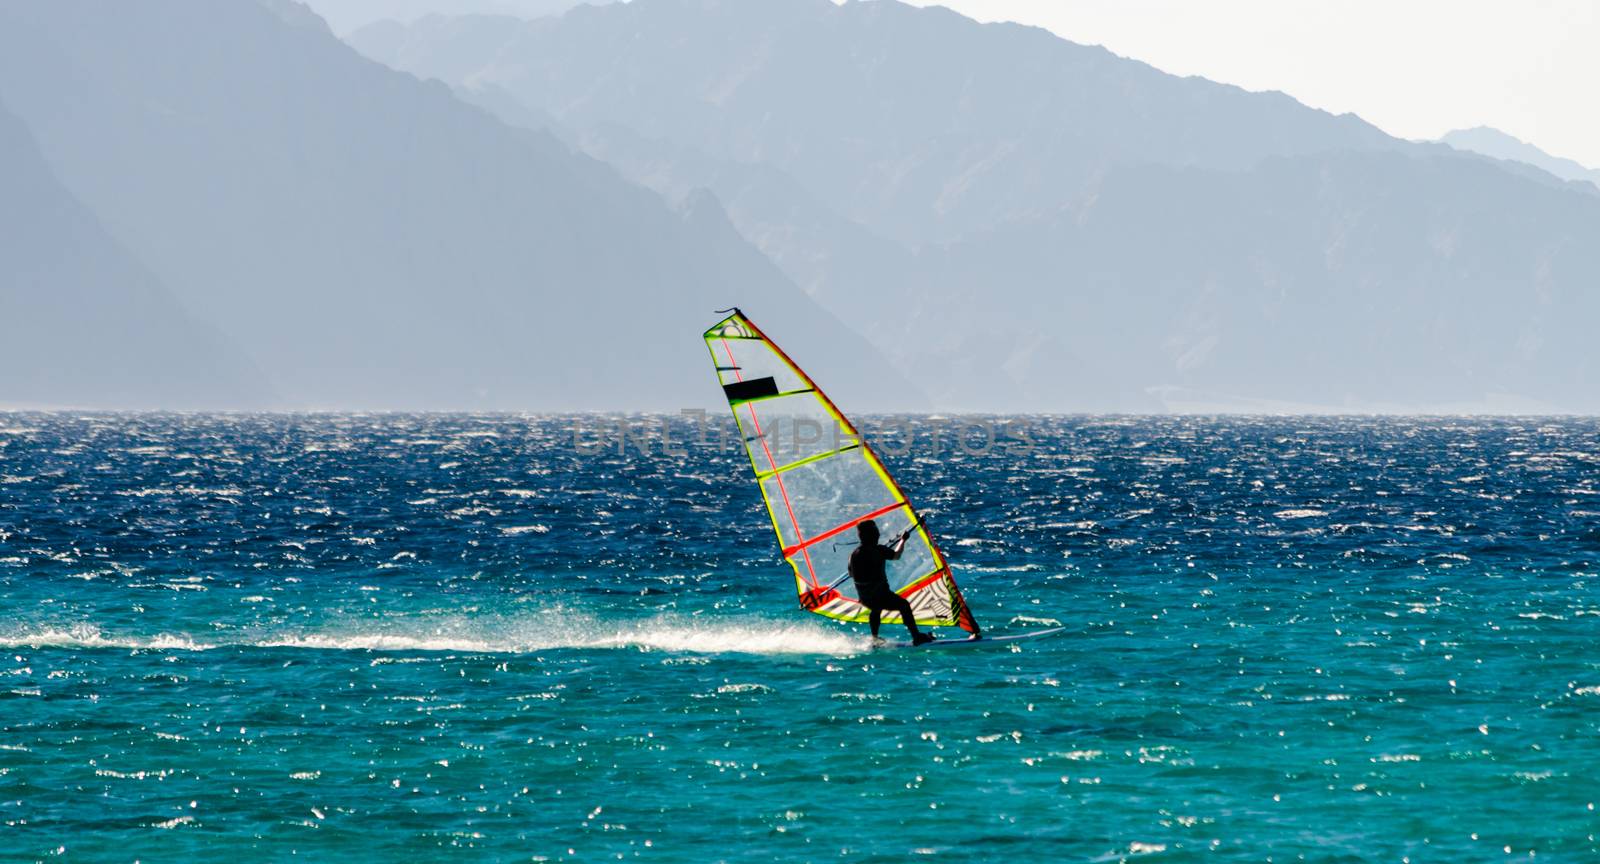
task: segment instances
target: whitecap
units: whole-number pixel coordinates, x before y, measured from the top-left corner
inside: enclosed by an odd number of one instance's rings
[[[866,638],[806,621],[782,623],[764,619],[687,620],[673,616],[619,624],[602,622],[586,616],[548,611],[513,617],[400,618],[390,622],[329,625],[313,629],[239,635],[228,641],[208,641],[186,634],[108,634],[92,623],[47,626],[25,631],[0,632],[0,647],[67,648],[176,651],[204,651],[224,649],[278,649],[442,653],[520,654],[563,649],[617,650],[624,649],[694,654],[714,653],[853,655],[866,650],[870,644]]]
[[[533,524],[535,525],[503,527],[500,530],[500,534],[508,536],[514,536],[531,533],[538,534],[547,534],[550,530],[549,526],[541,524]]]
[[[760,693],[770,693],[775,691],[769,686],[757,683],[735,683],[722,685],[716,688],[717,694]]]

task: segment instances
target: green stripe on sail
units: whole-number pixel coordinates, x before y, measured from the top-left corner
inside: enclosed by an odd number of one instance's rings
[[[763,479],[812,463],[859,448],[860,444],[858,443],[830,451],[823,452],[782,466],[775,470],[757,471],[757,479]]]

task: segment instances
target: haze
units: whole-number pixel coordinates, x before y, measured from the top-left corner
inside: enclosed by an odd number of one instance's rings
[[[1175,6],[1011,4],[1016,17],[1085,30],[1072,41],[1035,27],[977,22],[948,9],[877,0],[646,0],[569,9],[563,0],[484,0],[474,5],[319,0],[335,26],[294,0],[25,0],[0,9],[0,363],[0,405],[104,408],[478,410],[672,410],[720,404],[699,331],[736,304],[772,334],[848,411],[1125,412],[1600,412],[1592,325],[1600,316],[1600,190],[1593,171],[1509,116],[1457,69],[1487,13],[1473,6],[1452,32],[1408,11],[1373,38],[1375,6],[1324,28],[1246,3],[1202,21]],[[1558,17],[1546,7],[1498,29],[1507,52],[1562,80],[1568,110],[1527,109],[1582,138],[1584,66],[1562,46],[1594,16]],[[1431,107],[1406,109],[1430,78],[1401,78],[1385,46],[1410,34],[1414,65],[1445,81]],[[1168,73],[1214,45],[1241,86]],[[1441,144],[1353,103],[1386,81],[1393,112],[1432,139],[1462,125]],[[1308,82],[1339,86],[1304,103],[1292,76],[1264,81],[1295,56]],[[1552,36],[1544,67],[1527,52],[1536,31]],[[1350,50],[1292,49],[1311,32]],[[1161,55],[1172,31],[1188,33],[1188,54]],[[1273,49],[1234,50],[1251,35]]]

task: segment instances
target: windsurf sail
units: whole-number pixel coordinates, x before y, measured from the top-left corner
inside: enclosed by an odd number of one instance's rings
[[[868,610],[855,599],[853,583],[846,577],[849,556],[855,547],[857,524],[875,519],[886,541],[912,529],[902,556],[887,567],[891,588],[908,600],[919,626],[958,626],[976,636],[980,631],[953,578],[948,563],[910,502],[861,434],[807,374],[738,309],[703,333],[717,374],[736,421],[783,554],[793,568],[801,607],[824,616],[845,621],[868,621]],[[884,612],[884,622],[900,621],[898,612]]]

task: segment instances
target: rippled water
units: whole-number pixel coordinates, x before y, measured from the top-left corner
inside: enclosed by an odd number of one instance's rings
[[[1600,599],[1594,596],[1600,545],[1600,422],[1591,420],[1034,418],[1035,450],[888,459],[947,547],[974,612],[993,633],[1061,623],[1068,632],[1006,650],[870,652],[859,629],[801,614],[741,453],[691,444],[687,456],[575,452],[572,418],[338,415],[233,417],[0,414],[0,860],[431,860],[461,848],[463,860],[1147,860],[1330,861],[1592,860],[1600,851]]]

